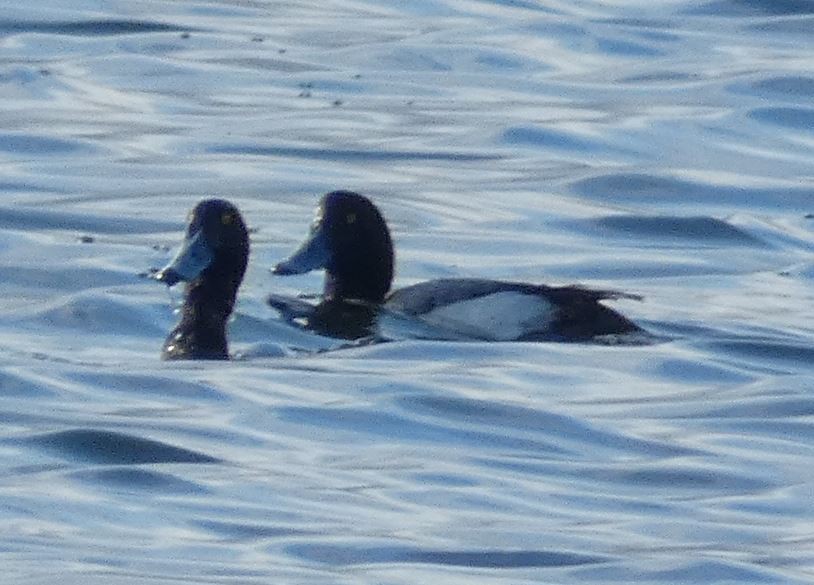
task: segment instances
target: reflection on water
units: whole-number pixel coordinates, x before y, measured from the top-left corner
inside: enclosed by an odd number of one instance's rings
[[[43,4],[7,6],[0,23],[2,206],[0,210],[0,326],[3,435],[0,442],[4,577],[18,583],[170,583],[421,583],[809,583],[814,570],[807,551],[814,512],[811,475],[814,206],[811,3],[802,0],[639,3],[474,2],[364,3],[108,2],[49,0]],[[394,232],[401,286],[436,277],[473,276],[623,290],[645,299],[613,301],[613,306],[657,336],[659,343],[623,346],[425,341],[404,323],[394,323],[398,341],[379,345],[351,344],[301,331],[265,305],[270,292],[285,298],[322,290],[321,274],[276,279],[267,271],[301,240],[320,194],[340,188],[362,191],[380,204]],[[229,333],[239,359],[229,363],[161,363],[157,356],[181,296],[137,275],[168,261],[194,201],[213,196],[234,200],[252,228],[252,260]]]

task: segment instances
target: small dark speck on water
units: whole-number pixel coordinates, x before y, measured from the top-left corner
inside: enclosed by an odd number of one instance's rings
[[[286,49],[285,48],[282,48],[278,49],[278,51],[279,54],[284,54],[286,53]]]
[[[357,73],[358,74],[353,75],[353,79],[361,79],[362,75]]]
[[[254,36],[251,40],[256,43],[262,43],[264,40],[264,38],[259,36]]]
[[[313,82],[302,82],[297,85],[302,91],[300,92],[298,97],[304,97],[306,98],[311,97],[311,91],[310,91],[313,87]]]
[[[337,99],[333,101],[332,104],[334,107],[338,107],[343,105],[343,101],[338,99]]]
[[[189,32],[184,32],[179,36],[183,39],[189,39],[191,35],[190,34]]]
[[[814,219],[814,213],[809,213],[805,215],[805,219]]]
[[[93,243],[95,242],[95,238],[93,236],[87,235],[82,235],[77,238],[79,243],[88,244]]]
[[[169,250],[169,246],[161,244],[156,244],[152,246],[152,250],[163,252],[168,252]]]
[[[255,234],[259,232],[260,230],[260,228],[256,227],[248,227],[248,233],[251,234]]]
[[[39,71],[40,75],[45,76],[49,76],[51,75],[51,71],[49,69],[45,68],[40,68]]]

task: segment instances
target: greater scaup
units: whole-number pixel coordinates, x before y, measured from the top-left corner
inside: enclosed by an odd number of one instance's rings
[[[173,260],[155,275],[156,279],[172,286],[180,281],[186,281],[180,323],[169,333],[162,350],[162,359],[169,360],[191,359],[205,359],[220,360],[229,358],[226,334],[227,321],[233,310],[237,292],[246,270],[249,251],[248,231],[240,213],[232,203],[219,199],[208,199],[198,203],[189,215],[187,230],[181,248]]]
[[[599,302],[604,299],[640,297],[606,290],[591,290],[576,286],[553,287],[542,285],[471,278],[433,280],[406,287],[388,294],[393,278],[394,254],[391,238],[385,220],[376,206],[366,197],[350,191],[333,191],[322,198],[308,237],[299,249],[272,270],[277,275],[299,274],[321,268],[326,270],[323,301],[315,307],[304,303],[290,303],[281,297],[272,294],[267,302],[288,317],[306,319],[308,329],[337,337],[356,338],[373,333],[378,306],[420,320],[439,331],[453,333],[452,337],[500,341],[587,341],[600,336],[643,332],[633,322]],[[363,326],[348,329],[342,325],[349,321]]]

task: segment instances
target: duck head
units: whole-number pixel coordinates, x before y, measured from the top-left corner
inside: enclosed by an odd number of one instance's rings
[[[228,359],[225,330],[227,321],[233,309],[237,292],[246,270],[249,251],[248,231],[239,210],[230,202],[220,199],[207,199],[198,203],[189,215],[187,230],[180,249],[172,261],[155,275],[156,279],[170,286],[182,281],[186,282],[180,322],[167,338],[163,352],[164,359]]]
[[[329,300],[344,300],[351,299],[377,303],[382,302],[391,285],[393,277],[394,255],[391,237],[384,218],[376,206],[366,197],[350,191],[335,191],[327,194],[321,200],[309,233],[302,245],[289,258],[275,266],[272,272],[279,275],[301,274],[318,269],[325,269],[324,299]]]

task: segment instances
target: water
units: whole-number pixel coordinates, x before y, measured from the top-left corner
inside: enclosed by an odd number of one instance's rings
[[[26,4],[4,2],[0,30],[0,191],[0,325],[2,582],[18,584],[249,583],[501,583],[808,583],[814,580],[813,370],[814,130],[814,3],[802,0],[556,2],[463,0],[279,2],[51,0]],[[414,340],[321,352],[338,344],[292,330],[263,302],[264,295],[318,291],[320,274],[274,279],[267,270],[301,242],[320,194],[338,188],[361,190],[378,201],[395,231],[399,285],[443,276],[479,276],[615,288],[645,296],[611,303],[664,341],[646,346],[433,342]],[[226,197],[238,204],[254,230],[251,263],[231,329],[232,350],[244,358],[230,363],[161,363],[157,356],[180,297],[137,275],[166,261],[179,241],[187,211],[204,196]]]

